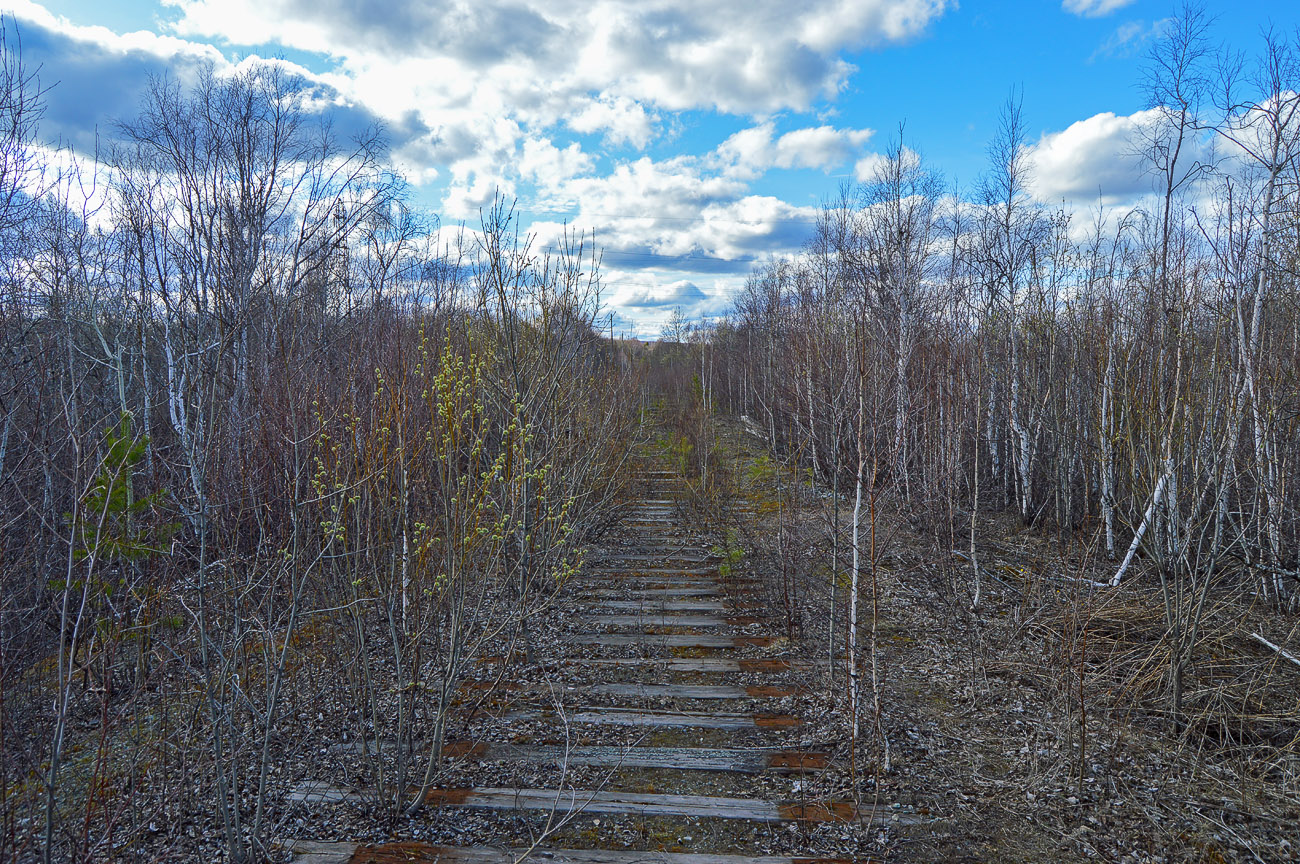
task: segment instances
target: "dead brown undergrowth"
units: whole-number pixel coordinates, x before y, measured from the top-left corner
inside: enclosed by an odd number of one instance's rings
[[[1186,677],[1182,724],[1172,724],[1168,707],[1169,649],[1160,589],[1153,575],[1139,572],[1117,588],[1101,587],[1115,567],[1078,538],[1062,538],[992,517],[980,525],[980,551],[988,578],[981,609],[970,611],[970,566],[893,500],[878,507],[880,610],[878,659],[884,671],[884,727],[894,749],[894,772],[860,772],[858,794],[912,803],[951,817],[951,831],[897,839],[890,845],[897,860],[1072,860],[1198,862],[1299,860],[1294,827],[1300,824],[1300,668],[1253,637],[1257,634],[1295,655],[1298,625],[1239,586],[1253,584],[1223,573],[1211,587],[1204,625]],[[831,591],[832,500],[826,492],[766,466],[761,443],[733,428],[721,431],[712,488],[699,490],[697,511],[710,521],[720,543],[741,547],[746,573],[759,576],[773,609],[797,597],[797,649],[809,659],[824,659],[843,643],[844,579]],[[818,687],[829,707],[824,734],[847,741],[843,668],[822,671]],[[840,503],[840,571],[847,569],[845,543],[850,507]],[[868,746],[859,763],[872,766],[878,753]]]

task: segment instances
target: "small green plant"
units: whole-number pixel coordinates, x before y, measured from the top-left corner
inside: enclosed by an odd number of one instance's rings
[[[64,516],[72,523],[75,548],[73,552],[76,561],[107,565],[138,561],[150,555],[162,552],[161,547],[178,528],[176,522],[154,527],[144,518],[167,497],[165,489],[138,498],[134,491],[134,477],[146,454],[148,437],[134,434],[131,415],[123,412],[116,427],[109,427],[105,432],[102,455],[96,476],[83,497],[78,514]],[[111,596],[115,583],[105,582],[97,587],[106,596]]]
[[[746,469],[747,480],[751,483],[761,483],[769,481],[774,477],[777,467],[773,461],[767,454],[763,454],[753,461]]]
[[[159,593],[142,582],[140,564],[146,558],[163,553],[163,547],[179,528],[179,522],[156,524],[150,517],[166,498],[166,489],[142,496],[135,494],[135,477],[147,451],[148,437],[134,433],[132,417],[124,411],[116,424],[105,431],[100,460],[95,476],[81,499],[77,513],[64,516],[72,526],[73,560],[82,566],[79,577],[70,569],[67,578],[52,581],[53,590],[84,592],[92,635],[84,650],[97,641],[102,647],[123,638],[136,643],[137,674],[145,675]],[[119,594],[126,594],[126,600],[116,600]],[[89,675],[89,661],[82,671]],[[101,646],[104,662],[108,662]]]
[[[694,449],[687,437],[683,435],[674,443],[673,454],[678,463],[678,468],[681,472],[686,473],[690,464],[690,457]]]
[[[733,529],[728,529],[723,545],[714,546],[711,551],[714,555],[723,557],[723,561],[719,567],[719,574],[727,578],[735,573],[744,557],[745,552],[739,545],[737,532]]]

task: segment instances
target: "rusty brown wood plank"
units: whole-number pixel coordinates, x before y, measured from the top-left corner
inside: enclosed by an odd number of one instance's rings
[[[714,615],[690,614],[673,615],[650,612],[639,614],[591,614],[582,616],[582,623],[595,626],[622,627],[702,627],[706,628],[726,626],[732,622],[727,617]]]
[[[640,711],[590,708],[584,710],[577,710],[567,715],[568,722],[584,724],[656,727],[682,727],[740,731],[744,730],[778,728],[792,728],[801,724],[800,718],[789,715],[763,714],[739,714],[707,712]]]
[[[447,847],[409,841],[380,844],[360,844],[353,842],[327,842],[291,841],[281,847],[293,851],[292,864],[427,864],[514,864],[525,861],[552,864],[874,864],[868,859],[831,859],[807,857],[755,856],[724,854],[623,850],[479,847]],[[298,848],[316,850],[302,855]]]
[[[768,822],[792,821],[790,817],[798,815],[793,810],[788,817],[777,802],[737,798],[575,790],[568,793],[542,789],[507,789],[480,787],[468,790],[432,790],[426,801],[432,805],[445,805],[496,810],[553,810],[558,816],[576,811],[588,813],[632,815],[654,815],[688,817],[707,817]]]
[[[722,585],[701,587],[691,586],[685,586],[674,588],[663,588],[631,589],[623,590],[607,588],[597,588],[583,591],[580,596],[597,599],[602,598],[613,598],[624,597],[630,594],[647,598],[696,597],[718,597],[725,596],[726,592]]]
[[[708,648],[722,648],[765,647],[773,644],[777,637],[765,636],[737,636],[681,634],[619,634],[579,633],[563,637],[563,641],[570,643],[602,645],[611,647],[624,646]]]
[[[721,600],[697,599],[669,599],[665,597],[647,597],[630,600],[594,600],[586,605],[587,607],[615,612],[649,612],[662,615],[668,613],[714,613],[725,614],[728,610],[728,605]]]
[[[741,672],[764,673],[779,673],[791,670],[805,670],[820,665],[816,662],[797,660],[731,658],[725,657],[682,658],[604,658],[595,657],[591,658],[559,658],[545,659],[541,662],[559,665],[588,666],[602,666],[600,665],[662,668],[668,671],[698,673],[736,673]],[[479,659],[482,664],[494,664],[503,661],[499,656]]]
[[[631,792],[581,790],[519,789],[487,787],[430,790],[425,799],[427,805],[439,807],[462,807],[505,811],[538,810],[563,815],[575,813],[733,819],[769,823],[794,822],[890,822],[901,825],[920,824],[931,821],[929,817],[920,813],[857,808],[849,801],[810,802]],[[307,782],[295,787],[288,797],[291,802],[306,806],[343,803],[362,803],[366,797],[359,790],[330,787],[326,784]]]
[[[828,763],[828,754],[817,752],[779,751],[738,748],[700,748],[583,746],[566,748],[558,745],[531,745],[496,743],[477,744],[466,753],[467,758],[483,761],[519,761],[555,765],[692,770],[733,773],[809,773],[824,770]]]
[[[715,593],[699,596],[730,597],[741,594],[755,584],[750,579],[738,580],[726,579],[716,574],[694,574],[683,576],[665,573],[661,574],[596,574],[568,583],[567,587],[578,595],[589,595],[591,591],[604,589],[616,596],[636,598],[647,591],[675,592],[679,590],[704,589]]]
[[[829,766],[829,755],[824,752],[754,748],[685,748],[638,746],[580,746],[540,745],[491,742],[452,741],[443,748],[445,758],[478,762],[493,761],[515,761],[556,765],[693,770],[713,772],[799,774],[824,771]],[[379,744],[370,742],[351,742],[332,745],[327,749],[332,753],[376,753],[379,748],[392,753],[398,749],[397,742],[386,741]],[[413,750],[421,752],[427,743],[416,741]]]
[[[638,699],[659,698],[712,699],[756,699],[779,698],[796,694],[794,688],[751,686],[717,685],[614,683],[593,685],[584,688],[584,692],[593,694]]]
[[[501,718],[508,721],[562,720],[566,723],[605,726],[623,726],[657,728],[692,728],[736,731],[793,728],[802,724],[798,717],[780,714],[653,710],[619,707],[589,706],[575,707],[560,715],[556,711],[524,709],[509,712]]]
[[[693,568],[673,566],[655,567],[641,565],[637,566],[623,566],[603,568],[597,567],[585,567],[581,576],[598,576],[604,578],[614,577],[633,578],[675,578],[680,579],[699,578],[720,579],[721,575],[716,567],[708,568]]]
[[[623,565],[629,563],[639,564],[647,562],[656,563],[668,562],[686,564],[704,564],[714,560],[710,556],[697,553],[691,553],[687,550],[676,551],[666,550],[659,552],[605,554],[591,560],[592,565],[607,565],[614,564]]]
[[[581,589],[618,587],[622,589],[642,588],[701,587],[726,587],[736,581],[755,582],[748,577],[741,580],[725,579],[716,570],[702,571],[687,571],[670,569],[658,570],[628,570],[591,571],[572,578],[566,584]]]
[[[354,842],[318,841],[307,839],[288,839],[273,843],[274,847],[289,853],[292,864],[349,864],[360,844]]]
[[[542,694],[548,696],[571,696],[594,695],[639,699],[662,698],[714,700],[721,699],[769,699],[795,695],[796,689],[786,687],[746,685],[610,683],[606,684],[579,684],[564,682],[529,682],[484,680],[466,682],[460,686],[464,692],[482,692],[492,690],[517,694]],[[733,671],[741,671],[737,665]]]
[[[757,748],[688,748],[633,746],[578,746],[540,745],[491,742],[454,741],[443,748],[444,757],[475,762],[495,761],[595,767],[669,769],[752,774],[765,773],[790,774],[811,773],[824,770],[830,761],[827,753],[806,751],[772,750]],[[330,753],[376,753],[377,743],[372,741],[364,745],[359,742],[330,745]],[[382,749],[393,753],[397,748],[397,742],[383,742]],[[421,751],[426,746],[423,742],[415,742],[414,750]]]
[[[668,671],[712,673],[734,673],[738,672],[777,673],[792,670],[804,670],[820,665],[824,666],[825,662],[797,660],[717,657],[685,658],[663,657],[654,658],[638,657],[616,658],[589,657],[581,658],[565,657],[561,658],[540,658],[538,662],[555,666],[638,666],[662,668]],[[478,659],[480,665],[494,665],[502,663],[504,658],[497,656],[489,656]]]

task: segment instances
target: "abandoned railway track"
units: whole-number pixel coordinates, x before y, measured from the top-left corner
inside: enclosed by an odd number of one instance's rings
[[[510,696],[510,708],[493,717],[500,729],[519,724],[564,731],[565,737],[539,740],[536,733],[513,735],[509,741],[469,740],[448,744],[448,752],[482,766],[543,765],[555,782],[539,787],[470,786],[432,789],[425,797],[426,808],[450,823],[473,817],[464,845],[295,839],[281,844],[295,864],[371,864],[432,861],[489,864],[525,859],[576,864],[659,862],[671,864],[807,864],[817,857],[766,855],[775,834],[829,824],[923,821],[921,815],[880,812],[849,802],[800,794],[811,776],[828,769],[832,755],[813,745],[797,708],[807,663],[771,655],[781,641],[763,612],[754,581],[723,572],[703,536],[693,529],[680,508],[684,482],[675,472],[655,469],[644,474],[644,496],[629,507],[612,543],[564,586],[561,607],[569,611],[559,656],[545,658],[548,679],[497,685]],[[364,805],[365,791],[320,779],[297,784],[289,798],[306,810]],[[585,787],[568,776],[577,767],[598,781]]]

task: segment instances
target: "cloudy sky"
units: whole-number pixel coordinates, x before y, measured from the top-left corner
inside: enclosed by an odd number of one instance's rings
[[[439,215],[445,225],[475,224],[480,207],[498,190],[516,200],[521,218],[545,250],[564,223],[593,232],[604,251],[606,296],[621,330],[653,336],[674,306],[695,318],[719,313],[756,263],[799,249],[819,208],[844,183],[858,180],[904,124],[906,140],[958,190],[978,180],[1000,108],[1013,88],[1023,92],[1024,113],[1035,139],[1036,194],[1046,202],[1125,204],[1146,191],[1147,181],[1129,156],[1128,140],[1146,108],[1139,84],[1144,53],[1173,10],[1170,3],[1140,0],[1021,0],[1016,3],[943,0],[555,0],[55,0],[43,3],[0,0],[7,24],[17,25],[26,62],[41,65],[42,84],[51,85],[43,133],[85,153],[135,111],[148,77],[166,72],[183,79],[208,62],[225,69],[254,58],[276,58],[317,82],[341,128],[378,120],[386,128],[393,159],[414,186],[417,206]],[[1253,52],[1266,25],[1288,32],[1300,23],[1300,5],[1291,0],[1213,1],[1214,39]]]

